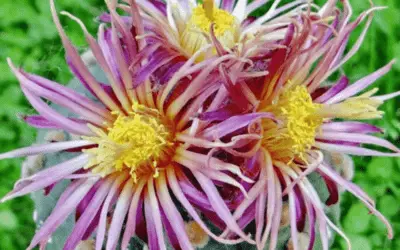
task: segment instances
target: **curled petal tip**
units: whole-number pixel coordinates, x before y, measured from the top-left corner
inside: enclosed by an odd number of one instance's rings
[[[9,66],[11,69],[12,70],[15,72],[17,70],[10,57],[8,57],[7,60],[7,62]]]
[[[29,246],[28,246],[26,250],[31,250],[35,247],[31,245]]]
[[[250,184],[256,183],[255,182],[255,181],[251,179],[246,177],[247,178],[243,179],[245,181]]]
[[[7,194],[6,196],[0,199],[0,203],[4,203],[11,199]]]

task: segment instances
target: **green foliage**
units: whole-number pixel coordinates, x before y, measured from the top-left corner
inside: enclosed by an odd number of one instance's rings
[[[344,217],[344,226],[343,224],[344,229],[350,232],[357,233],[362,233],[367,231],[370,223],[371,217],[368,213],[368,211],[362,204],[358,203],[354,205],[353,205]]]
[[[16,65],[22,66],[25,70],[48,77],[64,84],[72,77],[64,61],[64,52],[51,19],[48,0],[2,0],[0,4],[0,98],[1,102],[0,111],[0,151],[2,152],[31,144],[35,137],[35,131],[19,120],[17,114],[34,113],[23,96],[14,77],[9,70],[5,59],[10,56]],[[374,22],[360,51],[345,65],[343,70],[350,78],[352,82],[382,66],[394,58],[400,59],[400,21],[399,17],[400,5],[399,0],[374,0],[375,5],[385,5],[390,7],[375,14]],[[392,222],[397,235],[400,233],[400,215],[399,211],[400,191],[400,159],[373,159],[356,157],[356,174],[354,179],[377,203],[378,208]],[[344,194],[341,200],[342,214],[341,224],[351,240],[355,250],[384,249],[400,249],[400,239],[396,238],[392,242],[385,238],[385,228],[381,222],[368,213],[359,202],[349,194]],[[32,219],[33,204],[29,197],[22,197],[0,205],[0,249],[17,250],[26,248],[35,230],[35,225]],[[95,19],[105,8],[103,0],[56,0],[58,9],[66,10],[81,18],[91,32],[95,33],[96,23]],[[387,112],[385,118],[376,123],[385,129],[385,136],[399,145],[398,140],[400,131],[399,112],[399,99],[390,101],[382,109]],[[3,196],[12,189],[13,185],[20,175],[21,159],[0,161],[0,196]],[[400,90],[398,77],[400,70],[400,62],[398,61],[391,72],[376,83],[382,94]],[[62,21],[67,32],[77,46],[82,49],[86,46],[80,28],[72,21],[62,17]],[[370,6],[369,0],[350,0],[356,15]],[[346,249],[344,241],[337,237],[333,249]],[[362,29],[358,29],[351,38],[352,43],[357,39]],[[320,4],[326,0],[318,0]]]

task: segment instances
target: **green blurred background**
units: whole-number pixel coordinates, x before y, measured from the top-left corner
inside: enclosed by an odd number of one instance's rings
[[[29,106],[20,90],[17,82],[6,65],[5,57],[11,57],[16,65],[20,65],[28,71],[44,76],[62,83],[68,82],[72,76],[69,72],[64,61],[64,52],[50,16],[48,0],[0,0],[0,152],[6,151],[31,144],[35,141],[35,130],[26,125],[18,119],[17,114],[34,113],[33,109]],[[400,159],[378,158],[372,160],[367,157],[355,158],[356,166],[355,182],[360,185],[376,200],[378,209],[391,221],[396,233],[393,241],[387,240],[384,226],[367,211],[360,202],[347,193],[341,197],[342,216],[341,221],[342,226],[351,239],[354,250],[400,249],[400,226]],[[400,56],[400,0],[375,0],[374,4],[389,6],[386,10],[376,13],[373,24],[361,49],[344,67],[344,71],[352,81],[372,72],[392,59]],[[25,249],[34,233],[35,225],[32,218],[33,204],[29,197],[22,197],[0,205],[0,250],[18,250]],[[103,0],[57,0],[58,9],[66,10],[81,18],[91,32],[95,35],[97,22],[95,17],[106,10]],[[378,121],[378,125],[385,128],[385,137],[399,145],[400,124],[399,119],[399,98],[385,104],[382,108],[386,113],[385,119]],[[3,196],[12,189],[14,182],[20,177],[22,159],[0,161],[0,196]],[[400,62],[397,62],[392,71],[377,83],[381,93],[389,93],[400,89]],[[72,21],[62,18],[65,29],[75,44],[83,51],[86,45],[79,27]],[[356,14],[369,7],[369,0],[350,0]],[[343,241],[336,237],[334,249],[346,249]],[[358,37],[359,29],[352,35],[352,42]]]

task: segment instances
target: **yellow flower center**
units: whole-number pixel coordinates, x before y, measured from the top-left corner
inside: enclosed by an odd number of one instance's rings
[[[210,32],[211,24],[214,23],[214,33],[216,37],[222,45],[228,48],[233,48],[238,39],[239,33],[239,24],[235,17],[226,11],[215,7],[213,1],[205,0],[203,5],[199,5],[192,10],[192,14],[188,21],[184,30],[181,35],[181,44],[186,51],[190,54],[193,54],[206,45],[210,43],[210,39],[208,39]]]
[[[286,162],[286,163],[292,161],[295,157],[299,157],[305,161],[304,153],[312,147],[315,142],[315,136],[318,128],[322,125],[323,119],[318,113],[321,107],[321,105],[313,103],[312,99],[305,86],[295,86],[285,90],[277,102],[261,110],[263,111],[272,112],[281,122],[281,124],[277,124],[269,120],[263,121],[264,134],[263,137],[263,146],[269,150],[275,160],[280,160]]]
[[[132,111],[127,115],[116,112],[112,113],[117,117],[112,126],[105,131],[91,126],[91,128],[98,136],[85,138],[98,144],[98,147],[86,150],[84,151],[92,156],[90,161],[86,168],[91,168],[93,173],[98,173],[105,176],[116,171],[121,171],[129,169],[131,175],[135,182],[140,175],[151,173],[156,176],[158,175],[158,164],[165,159],[173,143],[171,141],[172,135],[167,126],[162,123],[157,110],[148,108],[135,102],[132,108]]]

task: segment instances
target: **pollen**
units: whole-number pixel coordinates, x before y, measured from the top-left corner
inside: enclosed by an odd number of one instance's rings
[[[162,123],[157,110],[151,109],[137,103],[135,103],[128,115],[114,112],[116,118],[112,126],[105,131],[94,127],[90,127],[98,136],[84,138],[99,144],[95,147],[84,151],[91,155],[91,159],[86,168],[91,168],[93,173],[98,173],[104,176],[114,172],[128,170],[135,181],[142,175],[148,173],[152,173],[155,178],[158,174],[158,165],[165,157],[166,152],[173,144],[171,141],[171,133],[166,125]]]
[[[213,1],[204,1],[204,4],[199,5],[192,10],[192,14],[188,21],[184,30],[181,35],[181,43],[188,53],[193,54],[204,46],[210,43],[210,39],[208,37],[211,31],[211,24],[214,24],[214,34],[223,46],[230,48],[234,47],[238,39],[239,27],[237,19],[227,11],[218,8],[213,5]]]
[[[199,224],[194,221],[190,221],[185,224],[185,229],[190,241],[194,247],[198,248],[202,248],[206,246],[209,240],[209,237],[207,233],[201,228]]]
[[[281,122],[280,125],[267,120],[263,122],[264,133],[263,138],[263,145],[271,152],[275,159],[282,160],[287,163],[292,161],[296,156],[305,161],[305,152],[311,148],[315,142],[315,136],[318,129],[321,125],[324,119],[318,113],[321,105],[313,103],[312,99],[305,86],[295,86],[285,90],[276,103],[264,109],[264,111],[272,112]]]
[[[192,10],[193,12],[189,23],[206,33],[210,33],[210,26],[214,21],[215,25],[214,30],[216,35],[219,36],[223,35],[226,32],[232,32],[232,27],[236,21],[235,17],[228,12],[224,10],[217,8],[211,8],[212,16],[207,13],[208,8],[204,8],[204,7],[200,5]]]

